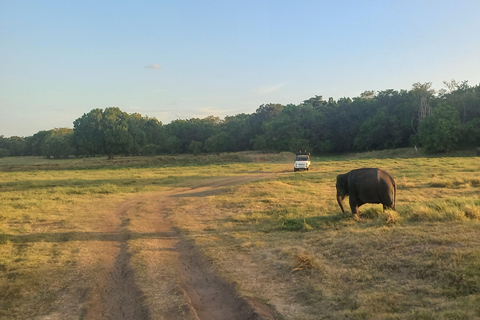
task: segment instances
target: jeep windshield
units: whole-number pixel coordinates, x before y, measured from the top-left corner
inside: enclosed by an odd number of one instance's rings
[[[307,155],[297,155],[296,160],[297,161],[307,161],[309,160],[309,156]]]

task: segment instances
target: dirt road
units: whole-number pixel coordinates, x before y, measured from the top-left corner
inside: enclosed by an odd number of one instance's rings
[[[121,204],[111,217],[117,224],[110,222],[111,228],[110,232],[115,235],[115,259],[110,259],[110,267],[105,268],[104,275],[97,275],[102,279],[88,297],[88,309],[85,313],[86,319],[126,319],[131,320],[142,319],[194,319],[198,320],[251,319],[276,319],[275,313],[261,302],[239,296],[232,286],[216,275],[210,263],[202,255],[192,240],[184,236],[180,228],[169,219],[171,205],[178,199],[192,196],[201,197],[226,191],[232,186],[260,179],[267,178],[264,174],[229,178],[211,179],[192,189],[175,190],[168,193],[140,196]],[[145,268],[146,277],[140,279],[131,266],[135,255]],[[143,292],[141,287],[150,288],[150,292]],[[168,306],[162,301],[173,301]]]

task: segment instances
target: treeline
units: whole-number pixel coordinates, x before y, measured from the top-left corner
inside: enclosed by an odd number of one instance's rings
[[[71,156],[84,156],[107,155],[111,158],[115,155],[145,155],[210,152],[230,152],[250,150],[277,151],[294,151],[308,149],[314,154],[375,150],[419,146],[432,153],[443,152],[480,145],[480,85],[470,87],[467,81],[460,82],[445,82],[446,88],[436,93],[431,87],[431,83],[415,83],[410,90],[365,91],[359,97],[323,100],[322,96],[315,96],[298,105],[264,104],[251,114],[240,114],[223,118],[211,116],[201,119],[175,120],[165,125],[156,119],[123,112],[118,108],[94,109],[73,121],[73,129],[59,128],[39,132],[29,137],[0,137],[0,156],[17,156],[30,155],[60,158]]]

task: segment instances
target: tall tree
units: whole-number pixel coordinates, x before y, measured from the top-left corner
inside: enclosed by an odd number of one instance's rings
[[[0,135],[0,158],[2,157],[6,157],[10,155],[9,146],[9,142],[7,138],[6,138],[2,135]]]
[[[249,126],[250,115],[244,113],[233,116],[229,116],[225,117],[224,121],[221,125],[221,131],[225,133],[228,136],[222,137],[221,141],[230,140],[231,144],[227,149],[222,151],[242,151],[251,149],[250,139],[252,138],[250,133]]]
[[[137,113],[132,113],[134,114],[127,115],[128,133],[131,139],[128,141],[132,142],[126,147],[129,154],[134,155],[139,155],[143,154],[145,150],[145,146],[147,145],[147,136],[145,130],[145,124],[147,120]]]
[[[203,145],[208,138],[220,132],[220,127],[221,121],[219,117],[210,116],[202,119],[196,118],[185,120],[174,120],[166,126],[167,135],[176,137],[180,143],[179,149],[183,152],[188,152],[190,143],[193,141],[198,141]],[[169,144],[170,144],[177,139],[168,138]]]
[[[164,150],[166,137],[165,132],[165,128],[160,121],[155,118],[144,117],[142,123],[142,127],[146,137],[146,144],[144,148],[144,154],[150,155],[157,154]]]
[[[101,128],[103,129],[104,141],[104,147],[105,151],[108,155],[108,159],[113,159],[115,154],[123,153],[127,153],[131,150],[133,143],[133,138],[129,129],[129,123],[128,121],[129,117],[127,113],[123,112],[116,107],[105,108],[103,115]]]
[[[435,90],[431,88],[432,84],[431,82],[421,83],[417,82],[412,85],[412,92],[414,96],[417,100],[418,106],[418,113],[416,119],[412,119],[412,126],[414,131],[416,131],[425,117],[431,114],[431,105],[430,101],[434,94],[435,94]]]
[[[252,139],[256,136],[264,133],[262,126],[264,122],[272,119],[280,113],[284,107],[283,105],[279,104],[263,104],[251,115],[250,120],[250,127]]]
[[[74,132],[72,138],[72,142],[77,154],[82,155],[93,156],[97,154],[103,154],[104,152],[105,137],[103,128],[103,110],[97,108],[90,111],[74,121]]]
[[[44,154],[42,148],[44,144],[44,143],[51,135],[51,131],[43,130],[42,130],[29,137],[26,138],[26,155],[36,156],[40,156]]]

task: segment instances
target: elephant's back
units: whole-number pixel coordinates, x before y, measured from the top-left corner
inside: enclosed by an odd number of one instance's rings
[[[392,186],[395,186],[395,181],[391,175],[387,172],[381,169],[378,169],[378,178],[379,180],[383,180],[388,182],[391,183]]]
[[[349,185],[354,188],[368,186],[372,187],[378,185],[382,185],[386,184],[389,188],[395,186],[395,182],[392,176],[387,172],[381,169],[377,168],[361,168],[359,169],[352,170],[349,176]]]

